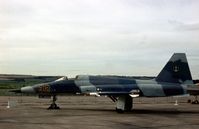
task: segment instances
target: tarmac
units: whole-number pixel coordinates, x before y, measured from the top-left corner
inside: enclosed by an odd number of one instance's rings
[[[50,99],[40,99],[35,96],[28,97],[26,96],[19,97],[0,96],[0,129],[177,129],[175,128],[184,129],[199,129],[199,105],[195,105],[187,103],[187,97],[173,98],[174,97],[164,98],[138,98],[134,99],[134,103],[133,107],[134,109],[130,112],[126,112],[122,114],[115,112],[115,103],[111,101],[108,97],[77,96],[58,96],[57,104],[60,106],[61,110],[46,110],[50,103]],[[178,103],[175,101],[178,100]]]

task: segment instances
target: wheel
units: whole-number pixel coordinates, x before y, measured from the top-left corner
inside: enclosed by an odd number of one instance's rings
[[[194,100],[193,102],[192,100],[192,104],[199,104],[199,101],[198,100]]]
[[[47,109],[60,109],[60,107],[55,104],[51,104],[49,108]]]
[[[116,112],[119,113],[124,113],[124,110],[116,108]]]
[[[191,100],[189,99],[188,98],[187,103],[191,103]]]

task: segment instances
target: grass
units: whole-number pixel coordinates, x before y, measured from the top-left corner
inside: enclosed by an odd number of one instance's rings
[[[14,93],[10,93],[9,90],[14,89],[20,89],[21,87],[34,85],[36,84],[50,82],[55,80],[59,78],[58,76],[33,76],[31,77],[22,77],[18,78],[20,77],[13,78],[12,76],[11,80],[9,77],[8,79],[4,77],[4,79],[0,80],[0,96],[7,95],[15,95]]]

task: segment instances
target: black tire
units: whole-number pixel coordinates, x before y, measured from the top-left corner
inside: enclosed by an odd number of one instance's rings
[[[192,104],[199,104],[199,101],[198,100],[194,100],[193,102],[192,100]]]
[[[124,110],[120,109],[117,109],[116,107],[116,112],[119,113],[124,113]]]
[[[187,103],[191,103],[191,100],[189,99],[188,98]]]
[[[48,109],[48,110],[59,109],[61,108],[55,104],[51,104],[49,108]]]

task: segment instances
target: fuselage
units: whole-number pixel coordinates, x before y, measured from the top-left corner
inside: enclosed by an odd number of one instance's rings
[[[186,88],[187,90],[187,86],[182,84],[176,83],[157,82],[155,79],[136,79],[128,77],[106,76],[96,76],[80,75],[73,79],[65,79],[47,83],[35,85],[29,88],[33,88],[29,91],[34,91],[34,93],[41,94],[78,94],[97,93],[100,95],[113,95],[115,96],[123,94],[130,94],[135,92],[140,95],[138,96],[153,97],[162,97],[169,96],[182,95],[187,93]],[[29,89],[24,87],[22,91]]]

